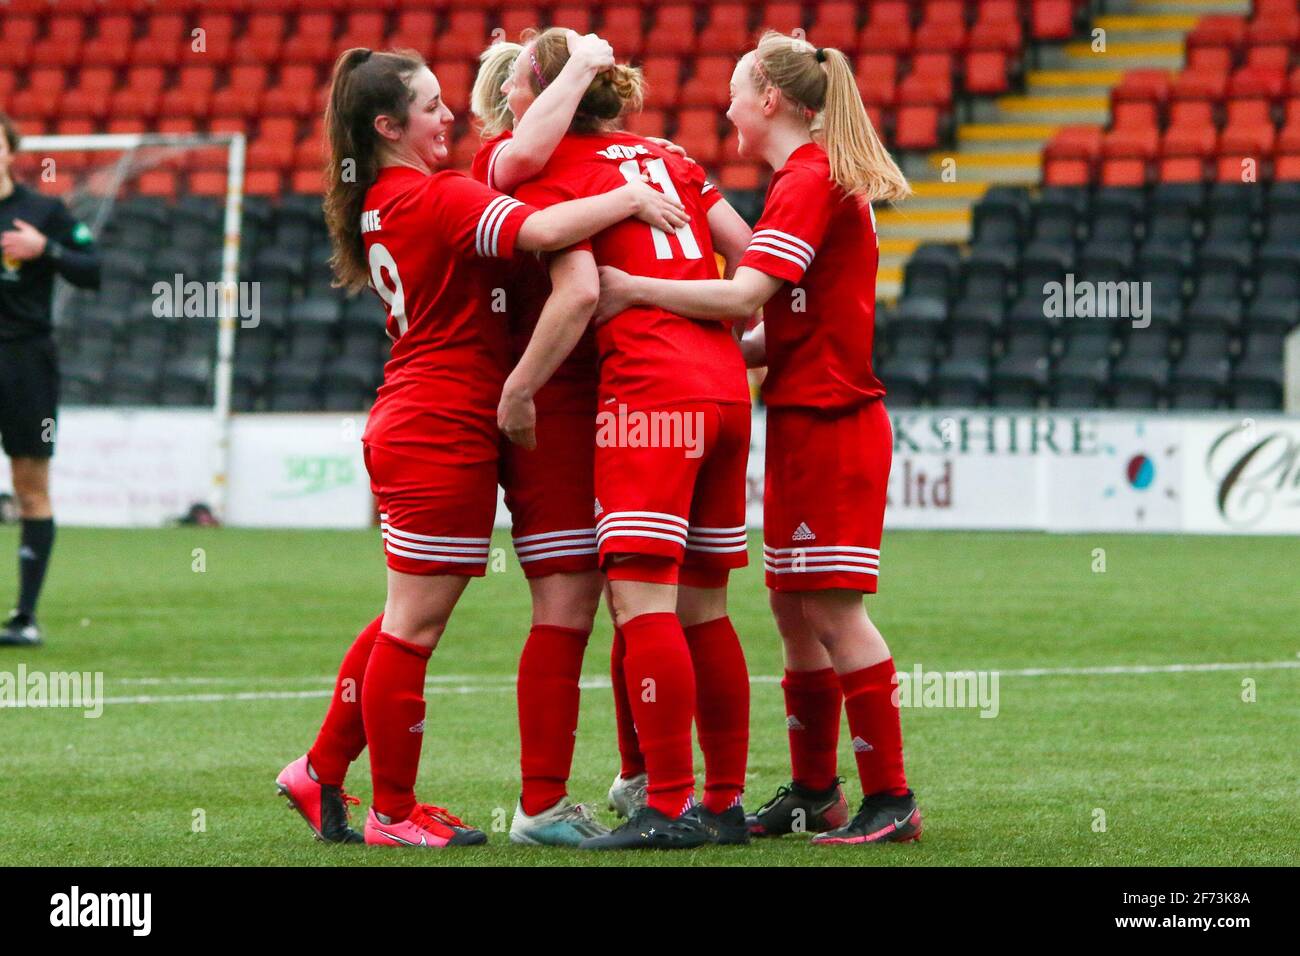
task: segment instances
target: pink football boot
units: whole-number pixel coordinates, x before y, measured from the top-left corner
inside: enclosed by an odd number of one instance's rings
[[[402,821],[390,821],[371,808],[366,821],[364,838],[367,845],[425,847],[435,848],[481,844],[487,841],[486,834],[466,824],[443,808],[418,803],[410,817]]]
[[[346,794],[341,787],[322,784],[313,777],[309,768],[308,756],[304,755],[291,763],[282,770],[276,781],[277,790],[304,819],[319,840],[332,843],[361,843],[365,841],[361,834],[350,828],[349,804],[359,805],[361,801]]]

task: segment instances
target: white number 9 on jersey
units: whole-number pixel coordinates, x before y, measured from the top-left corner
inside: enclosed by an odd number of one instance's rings
[[[399,337],[407,332],[408,322],[405,310],[405,299],[403,287],[394,257],[382,243],[373,243],[370,248],[368,257],[371,274],[371,283],[388,307],[393,318],[397,323]],[[392,283],[391,288],[382,276],[385,269]]]

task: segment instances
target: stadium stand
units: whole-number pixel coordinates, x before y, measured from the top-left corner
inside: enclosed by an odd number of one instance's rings
[[[631,129],[674,138],[698,158],[751,222],[760,212],[766,173],[736,156],[734,135],[723,115],[731,66],[764,27],[806,30],[812,40],[849,51],[871,117],[917,183],[919,201],[897,213],[883,209],[879,363],[894,405],[959,403],[1008,407],[1061,406],[1277,408],[1281,401],[1281,339],[1297,322],[1296,240],[1300,235],[1300,14],[1296,0],[1259,0],[1249,16],[1204,15],[1187,29],[1184,69],[1129,69],[1108,85],[1106,124],[1070,122],[1072,101],[1024,94],[1030,68],[1085,33],[1100,5],[1079,0],[894,0],[694,4],[604,0],[588,5],[521,0],[12,0],[0,6],[0,104],[30,133],[244,130],[250,137],[241,272],[260,283],[263,328],[237,339],[235,409],[364,408],[380,377],[385,350],[370,297],[345,298],[327,282],[328,245],[320,215],[323,92],[336,53],[353,45],[414,46],[434,63],[450,102],[462,105],[452,157],[465,168],[479,141],[464,111],[478,53],[494,32],[558,23],[598,31],[646,70],[651,95]],[[106,226],[113,276],[97,297],[74,293],[60,335],[66,358],[67,401],[109,403],[209,400],[213,332],[192,321],[148,322],[145,289],[160,277],[217,278],[219,261],[183,250],[219,249],[224,159],[213,150],[191,152],[141,176]],[[1020,158],[963,153],[994,97],[1008,116],[1060,113],[1066,121],[1049,127],[987,126],[985,139],[1038,139],[1026,167],[1042,184],[941,184],[913,174],[955,145],[966,169]],[[1070,273],[1089,280],[1151,282],[1151,327],[1044,315],[1041,287]],[[66,153],[53,191],[70,192],[99,158]],[[1240,183],[1241,159],[1258,158],[1258,185]]]

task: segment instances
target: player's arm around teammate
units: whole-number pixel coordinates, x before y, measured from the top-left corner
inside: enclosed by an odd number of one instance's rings
[[[764,307],[763,331],[746,343],[746,362],[770,367],[763,391],[769,407],[764,529],[766,577],[786,659],[785,687],[794,778],[751,822],[755,833],[788,833],[800,817],[820,844],[914,840],[921,832],[920,814],[905,781],[897,705],[891,700],[896,681],[891,652],[863,607],[862,594],[875,592],[893,433],[881,399],[885,392],[870,367],[877,246],[871,200],[905,198],[910,187],[872,129],[844,54],[770,32],[738,64],[732,78],[729,117],[738,130],[741,155],[764,159],[774,171],[763,215],[733,280],[670,283],[603,269],[599,317],[645,301],[696,317],[746,316]],[[834,775],[841,692],[849,720],[865,801],[850,822]]]

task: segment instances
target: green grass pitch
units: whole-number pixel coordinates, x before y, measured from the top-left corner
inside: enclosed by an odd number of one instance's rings
[[[510,846],[505,831],[517,794],[517,729],[511,678],[528,622],[527,590],[517,566],[472,583],[430,667],[428,724],[418,793],[491,832],[486,848],[430,853],[320,845],[274,793],[275,773],[309,745],[322,717],[332,674],[346,645],[383,602],[383,569],[377,533],[211,530],[120,531],[61,528],[41,612],[48,645],[36,650],[0,648],[0,670],[103,671],[108,704],[98,720],[69,709],[0,709],[1,857],[10,865],[910,865],[1278,865],[1300,860],[1297,742],[1300,738],[1300,644],[1295,539],[1096,535],[886,533],[880,594],[868,603],[902,670],[999,670],[999,714],[986,720],[974,709],[906,708],[903,719],[909,776],[927,820],[919,846],[817,849],[796,838],[679,854],[593,854]],[[748,803],[754,807],[788,778],[779,643],[767,610],[755,540],[749,568],[733,577],[732,611],[755,677]],[[617,766],[612,699],[606,687],[610,625],[601,619],[590,644],[577,749],[570,793],[600,807]],[[847,733],[841,732],[841,764],[852,803],[859,798]],[[368,766],[363,755],[348,788],[368,801]],[[17,533],[0,529],[0,557],[14,554]],[[1171,671],[1167,665],[1261,664]]]

